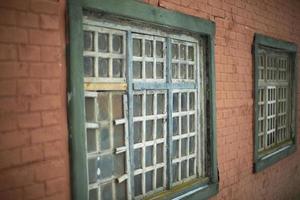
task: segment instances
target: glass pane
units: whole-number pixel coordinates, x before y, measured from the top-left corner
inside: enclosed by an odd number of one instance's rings
[[[123,118],[123,94],[121,93],[113,93],[112,96],[112,103],[113,107],[112,105],[113,113],[113,119],[118,119]]]
[[[195,153],[195,137],[193,136],[194,137],[190,137],[189,142],[189,154],[191,154]]]
[[[195,132],[195,115],[190,115],[189,122],[189,130],[190,128],[189,132]]]
[[[178,59],[178,44],[172,44],[172,58],[174,59]]]
[[[153,140],[153,131],[154,121],[152,120],[147,120],[146,123],[146,141]]]
[[[112,198],[112,187],[111,183],[107,183],[109,184],[106,184],[102,186],[101,187],[101,200],[111,200]]]
[[[94,75],[94,57],[84,57],[84,76],[87,77],[93,77]]]
[[[134,151],[134,169],[138,169],[142,168],[142,149],[140,148],[136,149]]]
[[[123,36],[121,35],[113,35],[113,51],[118,53],[122,53],[123,51]]]
[[[157,114],[163,114],[165,111],[165,95],[163,94],[157,94]]]
[[[178,93],[173,93],[173,112],[178,112],[179,110],[179,97]]]
[[[153,41],[149,40],[145,40],[145,55],[148,57],[153,57]]]
[[[173,175],[173,182],[177,182],[179,179],[179,172],[178,174],[179,169],[179,165],[180,164],[176,163],[172,165]]]
[[[94,32],[88,31],[84,31],[84,50],[87,51],[93,51],[94,49]]]
[[[163,79],[164,77],[163,69],[164,71],[163,63],[159,62],[157,62],[156,65],[156,78],[159,79]]]
[[[134,122],[134,143],[138,143],[142,142],[142,130],[143,132],[142,127],[142,122],[140,121],[138,122]]]
[[[187,120],[187,116],[182,116],[181,119],[181,134],[186,134],[187,132],[187,125],[188,121]]]
[[[100,148],[101,150],[105,150],[110,148],[110,140],[109,127],[102,127],[100,130]]]
[[[142,78],[142,62],[138,62],[134,61],[133,64],[133,78],[138,79]]]
[[[109,75],[109,59],[105,58],[101,58],[99,57],[98,65],[99,77],[108,77]]]
[[[187,93],[181,93],[181,111],[187,111]]]
[[[189,65],[188,70],[188,78],[190,79],[194,79],[194,66],[193,65]]]
[[[148,115],[152,115],[154,114],[153,107],[153,101],[154,97],[153,94],[150,94],[146,95],[146,114]]]
[[[178,79],[179,77],[179,68],[177,63],[172,63],[172,78]]]
[[[142,40],[140,39],[135,39],[134,37],[133,42],[133,56],[136,56],[141,57],[142,55]]]
[[[182,79],[186,79],[187,77],[187,71],[186,66],[188,65],[184,64],[181,64],[180,67],[180,78]]]
[[[89,122],[94,122],[96,121],[95,116],[95,99],[91,97],[85,97],[85,111],[86,121]]]
[[[153,62],[146,62],[146,78],[153,78],[153,74],[154,76],[153,71]]]
[[[192,61],[194,61],[194,47],[193,46],[189,46],[188,49],[188,59]]]
[[[98,200],[98,189],[96,188],[94,189],[89,190],[89,200]]]
[[[121,183],[116,184],[116,199],[118,200],[122,200],[127,199],[127,193],[126,184],[127,186],[126,181],[124,181]]]
[[[101,52],[108,52],[109,50],[109,43],[108,41],[109,35],[104,33],[98,33],[98,51]]]
[[[161,58],[163,57],[163,42],[159,41],[156,41],[156,57]]]
[[[105,92],[101,92],[103,93],[99,93],[98,96],[97,100],[99,108],[98,120],[100,121],[109,120],[110,113],[109,98],[109,93]]]
[[[172,158],[178,158],[179,156],[179,141],[177,140],[173,140],[173,147]]]
[[[134,184],[135,196],[141,195],[142,193],[142,175],[140,174],[135,176],[134,177]]]
[[[148,192],[152,190],[153,188],[153,171],[150,171],[146,173],[146,192]]]
[[[184,60],[186,60],[186,46],[182,44],[180,46],[180,58]]]
[[[174,117],[173,120],[173,135],[178,135],[179,133],[179,118],[178,117]]]
[[[96,158],[92,158],[88,160],[88,169],[89,179],[89,183],[95,183],[97,180],[97,160]]]
[[[146,167],[153,165],[153,146],[147,146],[146,149],[146,157],[145,161],[146,163]]]
[[[125,174],[125,169],[126,171],[125,167],[126,159],[125,153],[120,153],[122,154],[118,154],[114,156],[114,175],[116,176],[120,176],[124,174]]]
[[[181,179],[187,178],[187,160],[185,160],[181,162]]]
[[[195,161],[195,159],[193,158],[189,160],[189,176],[190,176],[194,175],[194,171],[195,165],[194,167]]]
[[[157,183],[156,181],[156,187],[158,188],[163,186],[163,177],[164,179],[163,173],[163,169],[165,168],[160,168],[158,169],[157,170],[156,179]]]
[[[123,77],[123,60],[121,59],[113,59],[113,77],[120,78],[118,77]]]
[[[112,177],[113,169],[112,171],[113,167],[113,160],[112,155],[108,154],[109,155],[104,155],[100,157],[99,165],[100,167],[100,172],[97,174],[100,174],[101,179],[109,178]]]
[[[195,110],[195,93],[193,92],[191,93],[189,93],[189,109],[191,110]]]
[[[162,163],[163,161],[164,154],[163,147],[163,143],[159,143],[158,145],[157,143],[156,156],[156,163]]]
[[[181,156],[186,156],[187,154],[187,138],[183,138],[181,141]]]
[[[94,129],[87,129],[87,149],[88,153],[97,151],[96,140],[96,130]]]
[[[134,116],[141,116],[142,114],[142,95],[134,95],[133,102],[133,110]]]
[[[114,125],[114,130],[113,134],[114,138],[114,148],[120,147],[125,145],[125,132],[124,125],[122,124],[120,125]]]
[[[157,122],[156,129],[157,127],[156,132],[156,138],[163,138],[164,124],[164,120],[162,119],[158,119]]]

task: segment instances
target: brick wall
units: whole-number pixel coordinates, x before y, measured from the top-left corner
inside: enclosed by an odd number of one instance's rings
[[[52,200],[69,199],[69,178],[67,129],[66,120],[66,75],[65,52],[65,0],[0,0],[0,7],[0,200],[24,200],[35,199]]]
[[[187,0],[147,0],[150,4],[215,21],[216,25],[215,57],[216,69],[217,138],[218,160],[220,175],[220,192],[214,199],[238,200],[245,199],[265,199],[269,200],[280,199],[284,200],[291,199],[300,199],[300,149],[292,155],[269,168],[256,174],[252,174],[253,150],[253,70],[251,48],[253,37],[255,32],[262,33],[267,35],[296,43],[300,46],[300,1],[296,0]],[[300,98],[299,89],[298,94],[298,105],[300,102]],[[298,124],[298,133],[300,132],[300,128]],[[298,137],[298,143],[300,143],[300,137]],[[298,55],[298,64],[300,60]]]
[[[66,111],[66,101],[65,28],[65,0],[0,0],[0,199],[9,200],[18,200],[37,199],[50,200],[70,199],[70,191]],[[252,91],[253,80],[251,47],[254,33],[258,32],[282,39],[295,42],[300,46],[300,2],[295,0],[146,0],[149,4],[216,21],[216,47],[217,131],[218,159],[220,174],[220,193],[212,199],[286,199],[296,198],[300,191],[300,150],[269,168],[254,175],[252,169],[253,141],[252,137],[253,107]]]

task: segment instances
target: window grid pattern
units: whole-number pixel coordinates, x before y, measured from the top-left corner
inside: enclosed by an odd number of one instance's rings
[[[126,193],[127,182],[126,181],[127,174],[126,173],[126,154],[125,133],[126,127],[123,109],[123,104],[126,103],[126,97],[123,93],[117,92],[86,92],[85,96],[86,120],[87,153],[89,181],[89,199],[93,200],[102,199],[125,199],[127,194]],[[114,120],[122,121],[121,123],[115,124]]]
[[[173,134],[172,138],[173,146],[172,165],[173,169],[173,183],[177,184],[195,177],[196,175],[196,146],[197,141],[196,132],[196,104],[197,106],[196,97],[196,90],[174,90],[173,95],[173,111],[172,115],[173,119]]]
[[[258,151],[262,152],[265,150],[271,149],[285,142],[290,139],[289,128],[288,124],[289,122],[289,103],[288,98],[290,81],[289,78],[290,69],[289,68],[289,58],[287,54],[274,52],[275,51],[269,50],[261,49],[258,58],[258,85],[259,83],[258,95]]]
[[[126,53],[125,51],[126,47],[126,32],[122,31],[104,28],[95,27],[91,26],[84,26],[84,71],[85,79],[94,81],[107,82],[115,81],[119,82],[121,81],[125,81],[125,73],[126,69],[125,65]]]

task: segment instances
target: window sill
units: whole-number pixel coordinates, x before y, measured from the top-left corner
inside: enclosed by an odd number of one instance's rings
[[[254,164],[254,172],[258,172],[261,171],[270,166],[285,158],[296,151],[296,145],[292,143],[292,144],[287,145],[260,158]]]
[[[198,200],[207,199],[212,196],[218,193],[218,183],[210,183],[208,182],[208,178],[203,178],[205,179],[199,179],[192,181],[176,186],[172,189],[167,191],[164,191],[159,194],[154,195],[147,198],[145,199],[150,200],[155,200],[162,199],[166,200],[170,199],[177,200],[181,199]]]

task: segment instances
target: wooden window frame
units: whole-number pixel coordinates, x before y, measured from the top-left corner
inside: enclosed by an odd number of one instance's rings
[[[297,127],[296,123],[297,115],[297,72],[297,45],[289,42],[277,39],[271,37],[256,33],[255,36],[253,46],[253,53],[254,75],[254,135],[254,143],[253,147],[254,153],[253,173],[258,172],[272,165],[286,157],[296,151],[297,135]],[[259,138],[258,140],[259,126],[258,122],[259,114],[259,52],[260,48],[265,48],[272,49],[275,51],[280,51],[286,53],[290,56],[291,60],[290,71],[291,69],[291,86],[292,84],[291,93],[291,113],[290,132],[291,136],[290,143],[271,150],[263,155],[259,153]]]
[[[128,19],[142,21],[157,26],[172,28],[193,33],[205,38],[207,42],[206,46],[207,50],[205,66],[209,75],[208,86],[205,94],[209,100],[208,108],[210,112],[209,121],[209,131],[207,134],[209,137],[208,151],[210,152],[209,166],[209,180],[204,182],[189,183],[188,185],[180,185],[175,188],[176,193],[172,190],[154,198],[162,198],[171,199],[175,198],[179,199],[188,197],[191,199],[206,199],[211,196],[215,195],[218,191],[218,182],[219,180],[217,167],[216,134],[216,117],[215,94],[215,77],[214,56],[215,26],[214,22],[159,8],[140,2],[132,0],[121,1],[115,0],[105,1],[107,0],[68,0],[68,11],[69,41],[67,46],[69,55],[68,64],[68,123],[71,152],[70,156],[72,195],[72,199],[77,200],[88,199],[88,178],[86,173],[87,169],[85,146],[84,105],[84,88],[89,86],[84,84],[83,79],[83,22],[83,10],[90,10],[97,11]],[[132,88],[127,89],[132,91]]]

